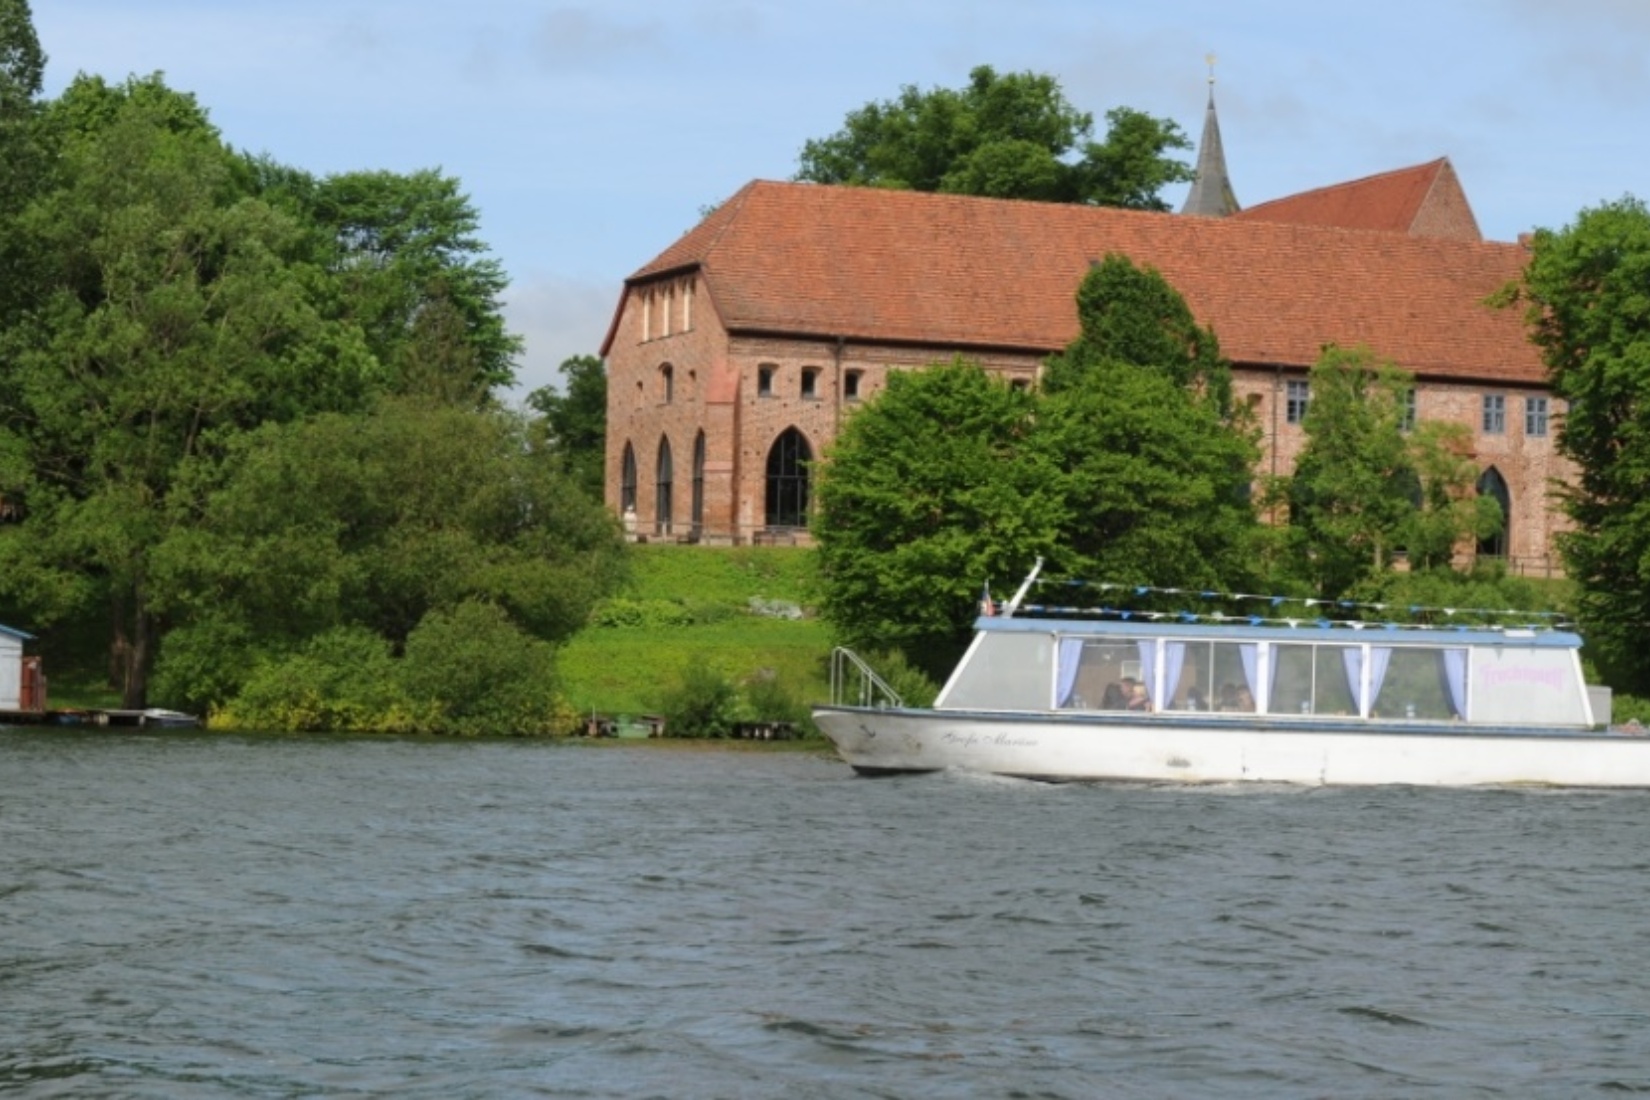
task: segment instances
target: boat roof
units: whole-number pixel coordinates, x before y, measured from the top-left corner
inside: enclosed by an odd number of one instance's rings
[[[1355,644],[1450,646],[1502,646],[1580,648],[1583,640],[1575,633],[1542,627],[1435,624],[1352,623],[1320,619],[1268,620],[1269,626],[1240,617],[1187,616],[1154,612],[1127,619],[1083,619],[1028,616],[982,616],[976,620],[975,630],[986,633],[1034,633],[1127,638],[1161,638],[1227,641],[1328,642]],[[1144,616],[1162,615],[1154,621]]]
[[[0,634],[16,638],[25,641],[34,640],[35,636],[26,632],[1,624],[0,625]]]

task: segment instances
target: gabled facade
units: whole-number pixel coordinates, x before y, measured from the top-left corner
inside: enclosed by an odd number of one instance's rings
[[[1404,233],[1410,235],[1479,242],[1483,239],[1470,205],[1453,166],[1446,157],[1428,163],[1294,195],[1248,208],[1233,216],[1247,220]]]
[[[1045,358],[1078,334],[1075,291],[1091,265],[1113,251],[1156,269],[1183,295],[1199,322],[1213,328],[1233,365],[1237,393],[1252,405],[1264,432],[1261,474],[1287,474],[1302,444],[1306,376],[1325,344],[1364,345],[1416,375],[1415,416],[1454,420],[1471,427],[1484,490],[1500,496],[1511,518],[1508,536],[1483,550],[1505,556],[1521,572],[1552,572],[1551,535],[1561,522],[1548,500],[1548,485],[1571,474],[1553,448],[1559,409],[1545,388],[1545,371],[1516,311],[1490,309],[1485,298],[1519,277],[1527,257],[1522,247],[1408,229],[1359,229],[1264,219],[1262,205],[1235,217],[1203,217],[893,191],[755,181],[627,280],[603,347],[609,374],[607,500],[638,537],[725,543],[806,541],[809,463],[820,458],[848,415],[882,388],[889,373],[964,356],[1019,384],[1034,385]]]

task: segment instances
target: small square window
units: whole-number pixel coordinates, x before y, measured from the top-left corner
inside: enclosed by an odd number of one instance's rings
[[[862,372],[857,370],[850,370],[845,373],[843,387],[845,400],[858,400],[860,396],[860,388]]]
[[[1543,437],[1548,434],[1549,412],[1549,400],[1545,397],[1528,397],[1525,401],[1525,434],[1531,437]]]
[[[1503,434],[1505,430],[1505,396],[1500,394],[1487,394],[1483,396],[1482,411],[1482,431],[1486,434]]]
[[[1309,383],[1305,381],[1287,381],[1286,386],[1286,423],[1299,424],[1303,422],[1308,410],[1310,399]]]
[[[817,382],[820,371],[816,368],[808,368],[803,370],[801,377],[801,383],[800,396],[805,399],[812,399],[817,397]]]
[[[758,370],[757,385],[757,395],[763,397],[772,396],[775,368],[771,366],[760,366]]]

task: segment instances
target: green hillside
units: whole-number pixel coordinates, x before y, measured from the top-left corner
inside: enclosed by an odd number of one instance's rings
[[[618,715],[654,711],[661,695],[691,664],[707,667],[736,683],[770,673],[793,696],[810,703],[828,696],[828,659],[831,643],[827,627],[811,613],[809,593],[813,556],[809,550],[787,547],[744,547],[724,548],[642,544],[631,547],[632,580],[625,591],[596,610],[592,623],[561,649],[559,668],[565,694],[578,709]],[[751,613],[751,600],[803,608],[805,617],[795,621]]]

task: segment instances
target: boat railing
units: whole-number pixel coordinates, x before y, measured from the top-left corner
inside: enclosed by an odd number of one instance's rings
[[[902,697],[864,660],[847,647],[833,648],[831,663],[831,697],[833,705],[856,705],[861,707],[896,708],[905,706]]]

